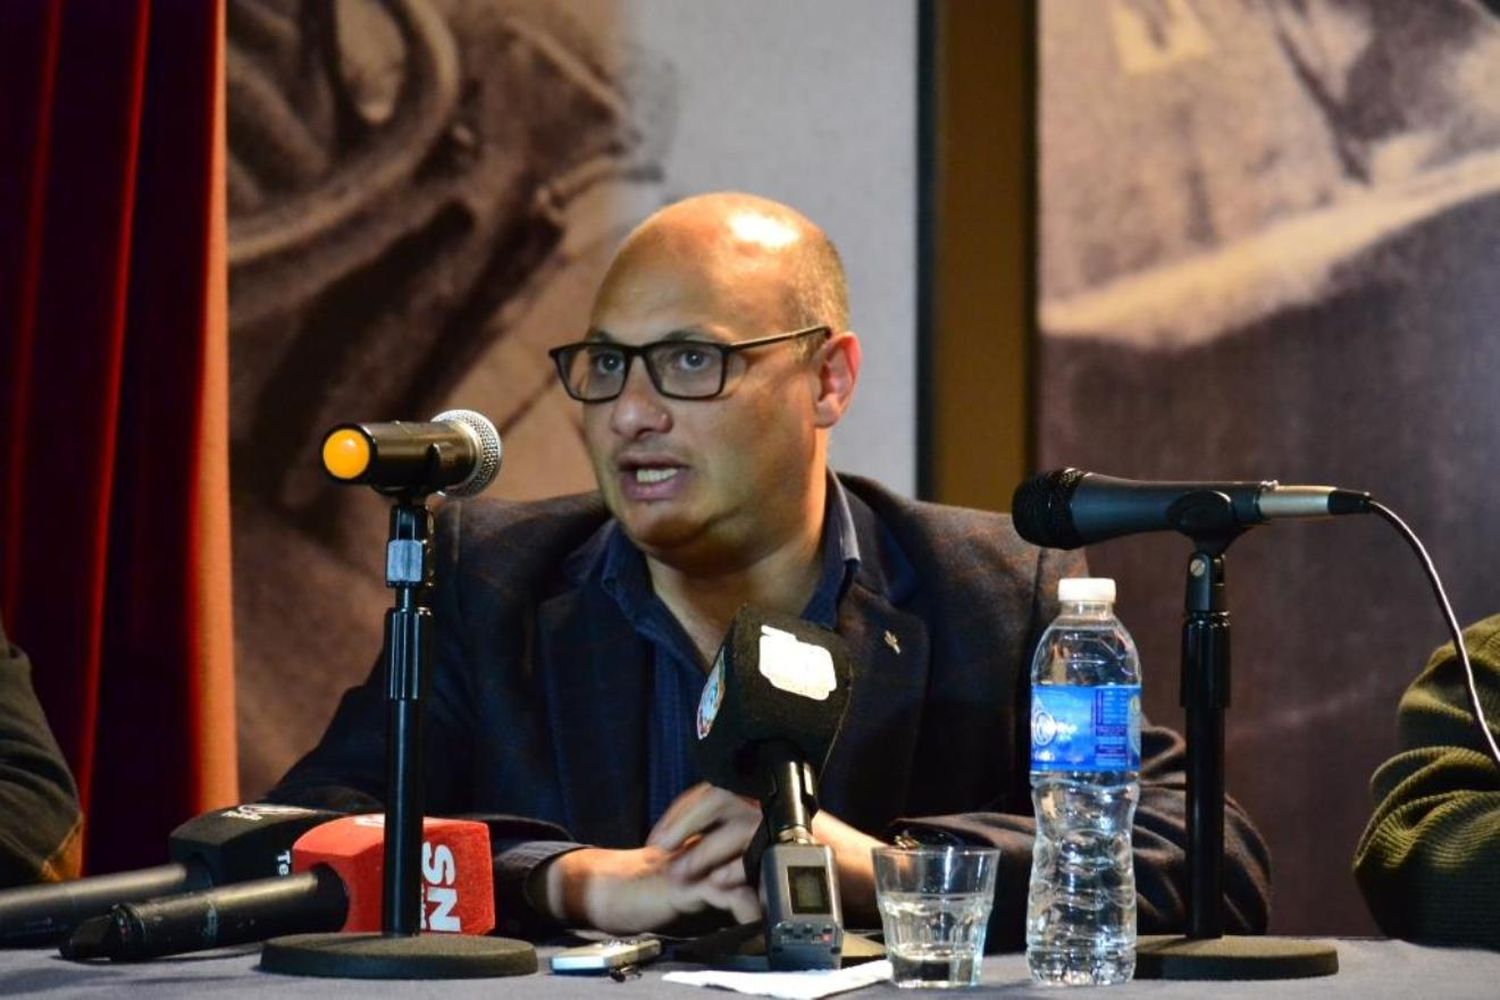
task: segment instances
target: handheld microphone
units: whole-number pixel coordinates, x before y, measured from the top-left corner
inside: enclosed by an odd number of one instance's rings
[[[503,451],[500,436],[492,421],[477,412],[462,409],[446,411],[425,422],[344,423],[326,433],[321,451],[325,471],[338,482],[369,485],[382,493],[439,492],[451,498],[479,494],[493,481],[500,469]]]
[[[64,883],[23,887],[0,891],[0,945],[26,947],[55,945],[85,920],[105,914],[117,904],[248,880],[291,874],[293,843],[309,829],[339,814],[327,811],[257,802],[208,813],[185,822],[169,835],[169,864],[127,872],[94,876]]]
[[[763,799],[770,790],[762,761],[767,745],[783,745],[793,757],[821,769],[837,734],[849,699],[850,671],[846,648],[838,634],[794,616],[763,611],[747,605],[736,614],[720,647],[702,693],[696,719],[695,759],[706,781],[737,794]]]
[[[1135,533],[1172,530],[1192,536],[1240,531],[1255,525],[1282,518],[1318,518],[1371,511],[1370,494],[1324,486],[1282,485],[1276,482],[1154,482],[1130,480],[1067,468],[1038,475],[1020,484],[1013,494],[1012,511],[1015,528],[1023,539],[1043,547],[1069,549]]]
[[[133,961],[261,941],[288,934],[334,931],[380,932],[382,924],[383,815],[343,817],[310,830],[292,846],[293,876],[264,879],[143,902],[117,905],[107,915],[87,920],[61,948],[63,958]],[[427,818],[423,821],[422,872],[424,882],[421,929],[433,933],[482,935],[495,927],[492,860],[488,826],[477,821]]]
[[[839,730],[849,697],[851,672],[844,642],[833,632],[790,615],[776,614],[745,606],[735,615],[707,680],[697,711],[695,757],[704,777],[716,786],[760,800],[764,819],[744,857],[747,878],[760,884],[765,905],[766,951],[769,968],[777,971],[839,967],[844,938],[836,869],[830,849],[812,838],[811,821],[817,810],[816,777]]]

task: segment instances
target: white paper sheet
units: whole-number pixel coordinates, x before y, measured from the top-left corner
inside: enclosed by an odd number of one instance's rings
[[[857,989],[892,978],[892,964],[886,959],[840,969],[800,972],[739,972],[711,970],[687,972],[670,972],[663,975],[665,981],[697,986],[714,987],[749,994],[799,1000],[813,1000]]]

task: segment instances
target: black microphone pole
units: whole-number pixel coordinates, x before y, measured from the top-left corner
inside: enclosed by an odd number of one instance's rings
[[[433,517],[425,505],[407,496],[400,496],[391,509],[387,562],[387,586],[395,590],[395,605],[385,613],[388,728],[387,765],[388,798],[385,824],[382,928],[384,935],[416,936],[421,925],[420,862],[423,805],[420,781],[422,725],[421,704],[426,678],[424,671],[431,649],[432,611],[423,603],[431,575],[430,541]]]
[[[1185,708],[1187,749],[1188,868],[1187,937],[1197,939],[1216,939],[1224,935],[1223,892],[1225,713],[1230,701],[1230,620],[1225,601],[1224,560],[1218,546],[1201,547],[1190,556],[1187,575],[1179,702]]]
[[[433,574],[431,554],[432,516],[426,505],[428,488],[377,490],[393,498],[386,555],[386,582],[396,595],[385,621],[387,704],[387,784],[383,852],[382,934],[303,934],[272,940],[263,949],[261,967],[269,971],[300,975],[378,979],[475,978],[529,974],[538,968],[535,949],[525,942],[495,937],[420,933],[422,917],[422,700],[429,686],[428,668],[433,618],[426,601]]]
[[[1188,561],[1181,652],[1180,701],[1185,711],[1187,754],[1187,934],[1140,936],[1135,977],[1190,980],[1307,978],[1338,972],[1337,950],[1316,940],[1224,935],[1223,885],[1224,879],[1225,712],[1230,702],[1230,627],[1223,553],[1247,527],[1237,521],[1229,496],[1207,490],[1192,496],[1190,513],[1183,515],[1178,528],[1191,536],[1195,547]]]

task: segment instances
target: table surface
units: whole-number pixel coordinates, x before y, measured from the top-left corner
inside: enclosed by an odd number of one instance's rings
[[[606,977],[557,977],[544,973],[498,980],[391,982],[294,978],[259,971],[259,949],[240,949],[133,964],[74,964],[47,950],[0,950],[0,995],[62,998],[114,995],[128,990],[131,997],[201,997],[211,991],[216,998],[242,996],[323,997],[337,994],[378,997],[512,997],[542,1000],[598,994],[604,997],[690,997],[696,988],[662,981],[663,972],[697,967],[662,961],[648,966],[640,977],[617,983]],[[1336,941],[1341,968],[1337,976],[1293,981],[1204,983],[1139,981],[1079,995],[1115,998],[1261,997],[1270,998],[1391,998],[1427,1000],[1500,997],[1500,952],[1425,947],[1397,941],[1345,939]],[[1064,992],[1030,984],[1022,955],[1000,955],[985,959],[982,986],[965,996],[1045,997],[1055,1000]],[[913,995],[886,982],[844,996]],[[540,948],[544,970],[546,956],[556,948]],[[704,997],[726,997],[732,994],[717,991]]]

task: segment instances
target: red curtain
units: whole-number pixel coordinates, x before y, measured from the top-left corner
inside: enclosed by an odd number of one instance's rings
[[[0,339],[0,613],[13,640],[31,655],[39,695],[80,786],[86,818],[85,869],[99,873],[163,860],[167,832],[186,817],[236,799],[228,559],[227,408],[223,168],[222,3],[208,0],[8,0],[0,10]]]

